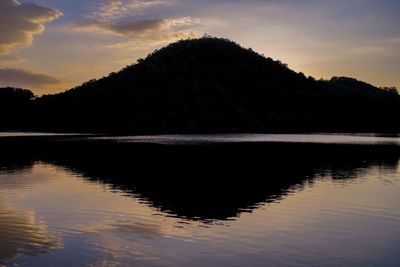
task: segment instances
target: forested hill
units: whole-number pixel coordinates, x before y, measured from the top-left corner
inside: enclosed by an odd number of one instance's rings
[[[206,37],[192,40],[183,40],[156,51],[132,65],[98,80],[92,80],[63,93],[35,98],[26,91],[14,89],[0,89],[0,112],[6,119],[0,120],[0,128],[25,130],[71,132],[94,132],[128,134],[188,133],[246,132],[400,132],[400,97],[395,88],[378,88],[371,85],[351,78],[335,77],[330,80],[318,80],[290,70],[285,64],[265,57],[249,49],[245,49],[230,40]],[[27,94],[13,101],[13,94]]]

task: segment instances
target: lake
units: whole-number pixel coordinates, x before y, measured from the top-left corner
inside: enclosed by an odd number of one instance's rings
[[[400,136],[344,135],[209,135],[127,136],[123,137],[35,134],[12,134],[2,133],[0,139],[0,266],[333,266],[400,266]]]

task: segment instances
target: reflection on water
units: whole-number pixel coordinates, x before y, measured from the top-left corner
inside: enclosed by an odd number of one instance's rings
[[[44,137],[49,136],[49,137],[54,136],[73,136],[77,135],[81,136],[86,134],[63,133],[55,133],[37,132],[0,132],[0,137],[36,137],[36,136],[40,137],[40,136]]]
[[[344,145],[276,143],[260,144],[234,144],[195,146],[166,146],[151,144],[116,143],[105,140],[43,139],[10,141],[2,144],[4,153],[0,156],[0,240],[0,264],[30,266],[294,266],[398,266],[400,259],[398,248],[400,244],[400,199],[399,146],[352,146]]]
[[[2,200],[0,207],[0,262],[7,259],[11,260],[23,255],[36,256],[44,252],[49,249],[57,249],[61,247],[59,241],[51,234],[47,230],[46,224],[44,222],[37,219],[34,211],[18,211],[14,210],[10,207],[5,206],[6,201]],[[3,195],[2,198],[6,198]]]
[[[216,135],[165,135],[143,136],[119,136],[115,137],[111,136],[101,137],[88,137],[88,139],[95,140],[109,140],[128,143],[143,143],[166,144],[174,145],[189,144],[204,144],[227,143],[241,143],[245,142],[249,143],[254,142],[263,143],[267,142],[302,143],[347,144],[377,144],[400,145],[400,135],[394,135],[362,134],[355,135],[357,134],[218,134]]]

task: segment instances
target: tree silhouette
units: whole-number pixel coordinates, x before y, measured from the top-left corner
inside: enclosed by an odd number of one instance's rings
[[[334,77],[330,80],[318,80],[293,71],[285,64],[259,54],[250,49],[246,49],[229,40],[206,36],[200,39],[182,40],[155,51],[136,63],[100,79],[88,81],[80,86],[59,94],[30,99],[29,105],[22,105],[25,112],[34,118],[18,124],[19,129],[77,132],[98,132],[126,134],[147,133],[196,133],[241,132],[394,132],[400,131],[398,120],[400,113],[400,97],[394,88],[379,88],[352,78],[342,77]],[[7,116],[14,116],[9,112]]]

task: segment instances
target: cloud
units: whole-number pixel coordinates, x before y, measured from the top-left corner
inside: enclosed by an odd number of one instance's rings
[[[36,73],[28,70],[22,69],[0,68],[0,86],[7,86],[18,87],[39,89],[46,88],[50,86],[59,85],[65,83],[65,81],[48,75]]]
[[[180,17],[178,18],[150,19],[127,21],[115,21],[111,22],[91,21],[83,22],[76,26],[75,30],[95,33],[110,34],[126,37],[124,41],[113,44],[106,45],[107,48],[120,48],[125,47],[139,48],[143,46],[147,47],[152,46],[156,46],[183,39],[199,37],[200,34],[190,29],[196,24],[200,23],[200,20],[189,17]]]
[[[114,35],[122,37],[124,40],[120,40],[114,44],[104,45],[108,48],[125,47],[130,47],[133,45],[137,48],[143,45],[147,47],[162,44],[180,39],[200,36],[192,30],[196,25],[200,23],[200,20],[189,16],[178,16],[163,12],[166,5],[172,6],[177,0],[103,0],[93,7],[93,10],[86,17],[86,19],[74,25],[74,30],[79,31],[93,33]]]
[[[76,29],[82,31],[96,32],[107,33],[111,33],[121,35],[141,34],[141,33],[158,30],[162,29],[166,25],[166,20],[162,19],[155,19],[153,20],[146,20],[127,22],[105,23],[106,22],[94,21],[81,23],[77,25]]]
[[[3,65],[10,64],[15,64],[24,62],[25,60],[21,57],[17,55],[5,54],[0,54],[0,68],[2,64]]]
[[[39,6],[33,3],[21,4],[16,0],[0,0],[0,53],[7,53],[14,47],[18,45],[28,45],[32,43],[33,39],[33,35],[43,32],[45,28],[43,24],[46,22],[52,21],[62,15],[61,11]]]
[[[130,36],[138,35],[146,33],[164,31],[170,31],[183,29],[195,23],[193,19],[189,17],[183,17],[179,18],[155,19],[151,19],[128,21],[105,22],[97,21],[92,21],[80,23],[76,27],[77,30],[84,31],[94,32],[111,33],[119,35],[132,35]]]
[[[125,17],[135,15],[141,14],[144,10],[152,8],[162,6],[169,5],[174,1],[168,0],[107,0],[101,0],[88,15],[89,18],[106,21]]]
[[[186,39],[191,39],[200,37],[199,33],[193,32],[181,32],[171,32],[145,35],[138,39],[125,41],[104,46],[106,48],[119,49],[125,49],[136,50],[144,47],[147,49],[157,47],[161,45],[179,40]]]
[[[145,20],[134,22],[123,23],[113,24],[106,26],[106,29],[110,30],[112,32],[124,35],[127,34],[132,34],[139,33],[156,30],[162,29],[166,25],[168,21],[166,20],[161,19],[157,19],[155,20]]]

